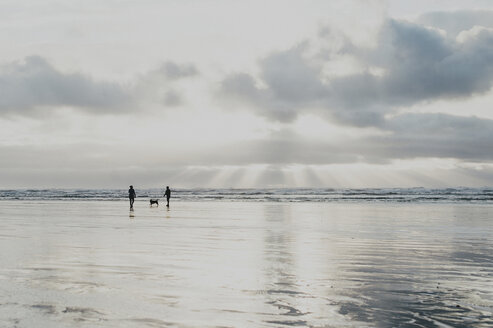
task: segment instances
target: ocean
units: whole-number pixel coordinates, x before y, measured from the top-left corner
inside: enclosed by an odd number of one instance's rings
[[[464,188],[444,188],[440,189],[420,188],[377,188],[355,189],[311,188],[247,189],[173,189],[173,200],[180,201],[244,201],[267,202],[414,202],[493,203],[493,188]],[[122,200],[128,197],[127,189],[26,189],[8,190],[2,189],[0,193],[0,200]],[[164,193],[164,188],[137,189],[137,199],[162,198]]]

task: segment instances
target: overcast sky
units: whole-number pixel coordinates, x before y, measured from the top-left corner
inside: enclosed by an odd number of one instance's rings
[[[0,0],[0,177],[0,188],[26,188],[73,187],[88,188],[165,187],[398,187],[492,186],[493,180],[493,2],[488,0],[380,1],[275,0],[267,1],[193,0],[63,0]]]

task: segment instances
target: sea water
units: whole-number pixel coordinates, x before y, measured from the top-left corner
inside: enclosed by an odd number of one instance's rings
[[[216,189],[197,188],[193,189],[173,189],[173,199],[179,201],[244,201],[267,202],[441,202],[466,202],[493,203],[493,188],[488,187],[480,188],[443,188],[439,189],[423,188],[376,188],[354,189],[308,188],[230,189],[226,188]],[[122,200],[128,197],[127,189],[32,189],[0,190],[0,200]],[[163,197],[164,188],[137,189],[137,197],[145,199]]]

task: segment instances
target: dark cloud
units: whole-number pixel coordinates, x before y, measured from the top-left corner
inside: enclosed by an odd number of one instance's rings
[[[395,112],[399,108],[423,102],[443,99],[466,98],[490,90],[493,82],[493,31],[485,29],[473,31],[461,41],[448,38],[437,31],[416,23],[394,20],[388,20],[383,26],[379,34],[377,45],[373,48],[362,48],[352,44],[347,44],[340,48],[338,55],[350,56],[360,62],[365,69],[359,73],[335,77],[323,76],[323,64],[319,58],[332,58],[331,54],[323,56],[310,56],[309,50],[306,44],[284,51],[272,54],[260,63],[261,72],[258,78],[242,73],[232,75],[223,80],[221,87],[221,95],[226,98],[253,108],[260,114],[270,119],[285,122],[293,121],[298,114],[308,111],[321,113],[322,115],[345,124],[359,126],[385,126],[384,115]],[[380,73],[372,73],[378,69]]]
[[[390,159],[401,159],[435,157],[440,158],[454,158],[469,161],[493,161],[493,120],[470,117],[465,117],[442,114],[435,114],[416,113],[400,115],[386,121],[386,128],[392,133],[388,135],[367,139],[367,147],[373,155]]]
[[[137,79],[130,85],[124,85],[116,82],[96,81],[89,76],[79,73],[65,73],[58,70],[45,59],[38,56],[31,56],[20,62],[11,63],[0,67],[0,115],[36,115],[45,114],[51,109],[63,107],[70,107],[94,114],[116,114],[127,113],[143,106],[137,105],[152,102],[171,107],[181,105],[184,101],[183,96],[172,88],[173,83],[182,78],[196,76],[198,72],[194,65],[188,64],[183,65],[169,62]]]
[[[183,101],[182,96],[177,92],[172,90],[168,90],[165,94],[164,99],[164,104],[169,107],[172,107],[181,105]]]
[[[361,137],[357,135],[336,140],[307,138],[288,128],[283,129],[261,138],[196,149],[188,153],[179,155],[183,162],[192,165],[231,165],[236,166],[255,164],[283,165],[289,164],[312,165],[362,163],[384,164],[396,160],[402,160],[426,158],[433,158],[456,159],[468,162],[493,162],[493,120],[440,114],[413,113],[400,115],[387,119],[383,124],[384,133],[378,135]]]
[[[94,113],[105,113],[125,110],[132,101],[132,97],[124,87],[115,83],[93,81],[90,77],[80,74],[68,74],[60,72],[41,57],[34,56],[26,58],[23,62],[6,65],[0,68],[0,114],[10,114],[23,115],[36,109],[47,107],[67,106],[83,108]]]
[[[421,15],[418,19],[419,22],[425,25],[436,27],[447,31],[453,38],[461,32],[468,30],[476,26],[480,26],[493,28],[493,11],[485,10],[469,10],[466,11],[431,12]]]
[[[250,104],[256,109],[258,113],[271,119],[283,122],[288,122],[295,119],[300,109],[319,104],[327,96],[327,89],[320,80],[320,67],[311,64],[303,56],[307,45],[301,45],[283,52],[276,53],[263,60],[260,64],[262,73],[260,79],[267,87],[259,87],[252,76],[244,73],[232,74],[222,81],[221,88],[221,95],[236,102]]]
[[[179,64],[172,62],[165,62],[157,71],[164,75],[167,79],[171,80],[175,80],[188,77],[192,77],[198,75],[199,73],[198,69],[194,65],[190,64]]]
[[[388,72],[376,81],[382,89],[381,103],[387,105],[401,106],[411,105],[421,101],[450,98],[462,98],[485,92],[491,88],[493,80],[493,31],[483,30],[478,33],[467,38],[464,42],[450,41],[436,31],[427,29],[417,24],[395,21],[390,21],[382,33],[380,40],[382,46],[361,58],[368,58],[368,63],[379,65]],[[380,58],[385,58],[386,62],[382,62]]]
[[[181,80],[198,76],[199,72],[193,64],[179,64],[172,62],[166,62],[158,67],[157,69],[152,70],[141,76],[135,84],[134,91],[138,99],[142,102],[156,103],[168,107],[174,107],[182,105],[186,102],[183,92],[177,90],[176,86]]]
[[[195,155],[188,158],[191,163],[202,165],[237,165],[260,164],[282,165],[287,164],[315,165],[319,164],[366,163],[381,164],[388,163],[394,160],[403,160],[425,158],[432,158],[456,159],[468,162],[493,162],[493,120],[483,119],[475,117],[466,117],[443,114],[414,113],[400,115],[387,119],[382,127],[387,132],[377,136],[355,137],[337,141],[327,140],[316,140],[304,137],[288,129],[273,133],[265,138],[234,143],[230,145],[197,151]]]

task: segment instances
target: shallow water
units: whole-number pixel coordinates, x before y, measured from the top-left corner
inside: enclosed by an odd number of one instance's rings
[[[413,188],[365,188],[361,189],[343,188],[338,189],[328,188],[288,188],[234,189],[230,188],[224,189],[212,188],[172,189],[173,201],[204,201],[208,202],[215,201],[284,202],[349,202],[353,203],[374,202],[450,203],[464,203],[493,204],[493,189],[489,187],[477,188],[462,187],[433,189],[429,188],[417,187]],[[125,189],[18,189],[12,190],[0,189],[0,200],[27,200],[31,201],[50,200],[64,200],[68,201],[79,200],[127,200],[129,191]],[[165,190],[161,188],[137,189],[137,196],[142,199],[157,198],[162,197]]]
[[[464,204],[280,203],[229,202],[177,202],[168,210],[163,206],[150,208],[144,201],[136,202],[134,212],[129,212],[125,201],[0,201],[0,327],[382,327],[493,327],[493,205]]]

